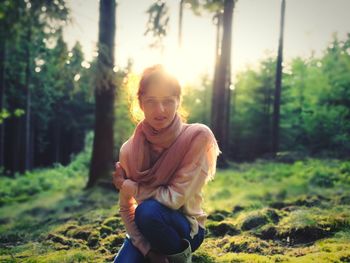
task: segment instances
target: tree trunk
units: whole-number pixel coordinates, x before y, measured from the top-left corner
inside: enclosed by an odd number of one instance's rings
[[[180,0],[179,8],[179,12],[178,31],[179,29],[178,34],[178,47],[181,48],[182,46],[182,36],[183,20],[183,14],[184,4],[184,0]]]
[[[274,98],[273,116],[272,137],[272,152],[275,157],[279,149],[279,133],[280,111],[280,104],[281,92],[282,72],[283,50],[283,42],[284,28],[285,8],[285,4],[286,6],[285,0],[282,0],[281,5],[281,10],[280,31],[277,62],[276,69],[275,87]]]
[[[31,26],[31,22],[29,22],[28,27],[27,37],[26,50],[26,71],[25,76],[26,98],[26,110],[25,129],[25,148],[24,155],[25,153],[24,160],[24,171],[27,170],[31,170],[32,168],[32,164],[31,160],[32,155],[31,142],[31,95],[30,87],[31,83],[31,54],[30,50],[32,29]]]
[[[54,151],[53,162],[60,163],[62,163],[61,158],[61,125],[59,121],[55,121],[53,125],[54,129],[53,133],[54,145],[53,144]]]
[[[25,122],[25,116],[22,116],[18,118],[14,118],[13,124],[11,128],[11,129],[14,133],[13,153],[12,164],[13,169],[12,170],[12,175],[13,175],[18,171],[23,172],[23,163],[24,154],[22,154],[24,149],[24,134],[23,130]]]
[[[218,58],[220,57],[221,49],[220,51],[222,35],[223,19],[223,15],[221,11],[218,11],[216,15],[217,19],[216,40],[216,47],[215,54],[217,63],[219,61]]]
[[[0,41],[0,114],[4,109],[4,104],[5,84],[5,69],[6,49],[6,44],[5,31],[3,23],[1,23],[0,34],[0,39],[2,39],[2,41]],[[5,124],[5,120],[3,120],[3,121],[0,125],[0,167],[4,166],[4,146]]]
[[[216,120],[217,109],[214,105],[218,105],[218,98],[217,94],[218,90],[217,91],[218,83],[218,75],[220,60],[221,49],[222,31],[222,14],[220,10],[216,15],[217,17],[216,39],[215,56],[215,65],[213,83],[213,88],[211,102],[212,105],[211,110],[211,126],[213,130],[215,125],[214,121]]]
[[[114,119],[115,83],[115,76],[113,71],[114,63],[114,48],[116,24],[116,5],[115,0],[100,0],[99,38],[98,47],[99,52],[97,60],[97,64],[95,95],[95,118],[94,137],[92,154],[92,158],[90,163],[89,180],[86,187],[89,188],[96,184],[101,178],[109,178],[113,169],[114,155],[113,156],[114,146],[113,129],[114,123]]]
[[[218,167],[226,167],[227,163],[226,159],[228,138],[228,121],[230,93],[230,74],[231,76],[230,68],[231,56],[232,26],[232,22],[234,6],[234,0],[225,0],[224,6],[223,23],[223,31],[221,45],[221,52],[217,70],[216,70],[214,79],[213,96],[212,114],[212,129],[218,141],[219,146],[222,152],[218,159]]]

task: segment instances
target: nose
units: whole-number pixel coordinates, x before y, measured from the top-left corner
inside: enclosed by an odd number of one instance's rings
[[[164,112],[164,106],[162,102],[160,102],[157,108],[159,110],[157,111]]]

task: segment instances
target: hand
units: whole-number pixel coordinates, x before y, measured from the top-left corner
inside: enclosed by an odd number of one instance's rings
[[[146,257],[147,258],[149,259],[151,263],[169,263],[169,262],[167,258],[164,254],[161,254],[151,249],[147,254]]]
[[[135,197],[137,195],[138,189],[138,183],[130,179],[125,179],[123,183],[122,187],[120,190],[119,194],[124,197],[127,198]]]
[[[123,183],[126,179],[127,179],[126,174],[123,168],[121,167],[120,162],[116,162],[115,167],[115,172],[113,174],[113,183],[118,190],[120,190]]]

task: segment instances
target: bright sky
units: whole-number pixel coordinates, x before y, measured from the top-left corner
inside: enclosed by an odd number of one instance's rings
[[[182,83],[195,81],[200,74],[208,73],[209,77],[213,75],[215,44],[215,27],[212,23],[211,15],[207,14],[202,17],[194,16],[190,10],[186,9],[184,13],[183,24],[183,47],[181,52],[177,49],[178,21],[178,0],[167,0],[170,6],[170,26],[168,34],[164,41],[165,49],[162,56],[160,51],[149,48],[152,39],[143,35],[146,28],[147,16],[146,11],[153,1],[149,0],[117,0],[116,65],[122,67],[126,66],[128,58],[133,58],[135,71],[140,72],[146,67],[158,63],[163,63],[178,77]],[[337,32],[340,39],[345,39],[347,33],[350,33],[350,0],[287,0],[285,28],[284,56],[286,60],[298,56],[309,56],[313,50],[318,54],[323,51],[331,39],[332,33]],[[232,75],[250,65],[254,65],[268,53],[276,54],[278,41],[280,12],[280,0],[239,0],[234,11],[232,53]],[[77,40],[82,44],[85,55],[87,61],[91,61],[97,42],[99,13],[99,0],[67,0],[72,12],[73,22],[65,28],[64,37],[71,48]]]

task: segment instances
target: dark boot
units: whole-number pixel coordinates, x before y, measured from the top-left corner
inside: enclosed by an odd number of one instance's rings
[[[175,254],[167,255],[166,255],[169,261],[169,263],[192,263],[192,254],[190,242],[186,239],[181,239],[183,240],[184,248],[181,252]]]

